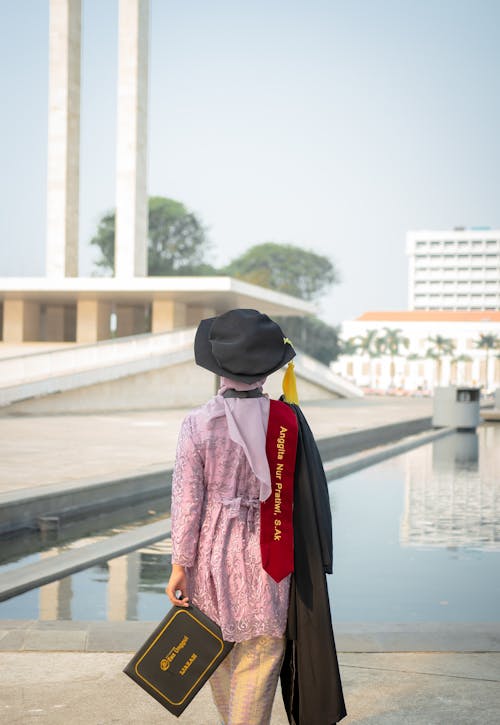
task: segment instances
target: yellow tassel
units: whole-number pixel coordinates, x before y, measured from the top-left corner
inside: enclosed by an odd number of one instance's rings
[[[294,363],[290,361],[284,374],[282,385],[285,401],[289,403],[299,404],[296,379],[294,371]]]

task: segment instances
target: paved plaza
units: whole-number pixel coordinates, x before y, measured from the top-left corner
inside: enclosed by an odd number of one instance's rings
[[[220,725],[208,686],[202,690],[180,718],[176,718],[145,693],[121,671],[133,653],[31,652],[1,652],[0,721],[7,724],[30,725],[37,723],[45,725],[98,725],[147,723],[151,725],[161,725],[177,722],[181,725]],[[355,653],[339,652],[339,664],[348,715],[341,721],[343,725],[476,725],[496,725],[500,709],[500,653]],[[271,725],[288,725],[279,691],[275,700]]]
[[[344,622],[334,628],[348,716],[341,721],[344,725],[495,725],[500,709],[500,628],[497,622],[478,625],[432,624],[412,631],[392,623],[358,625],[354,632]],[[153,623],[142,622],[33,622],[17,620],[0,622],[0,722],[9,724],[94,725],[179,722],[188,725],[220,725],[208,687],[202,690],[180,719],[173,717],[121,672]],[[1,493],[52,485],[171,468],[180,422],[186,409],[148,412],[124,412],[105,415],[1,416],[0,421],[1,460],[0,465]],[[431,399],[370,397],[354,400],[337,399],[307,404],[302,407],[316,436],[320,438],[433,415]],[[275,702],[271,725],[286,725],[287,721],[279,692]]]
[[[175,448],[181,421],[188,411],[184,408],[160,411],[136,411],[104,414],[58,415],[0,415],[0,493],[16,490],[66,482],[114,478],[132,474],[171,468],[175,455]],[[333,399],[304,404],[302,408],[316,437],[323,438],[338,434],[432,415],[432,400],[425,398],[407,398],[367,396],[359,399]]]

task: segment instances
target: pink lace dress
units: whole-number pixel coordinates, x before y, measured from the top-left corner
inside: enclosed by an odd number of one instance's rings
[[[171,515],[172,531],[172,562],[186,566],[188,577],[188,595],[191,601],[221,626],[224,640],[238,642],[262,635],[283,636],[286,627],[289,593],[290,575],[277,584],[262,568],[260,549],[260,483],[250,467],[242,447],[230,439],[225,414],[209,415],[215,409],[213,400],[187,414],[181,426],[173,475]]]

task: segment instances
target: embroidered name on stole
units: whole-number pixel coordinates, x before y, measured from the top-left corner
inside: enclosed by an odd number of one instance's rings
[[[294,478],[298,433],[298,423],[293,409],[281,401],[271,400],[266,441],[266,451],[271,477],[271,496],[260,504],[261,518],[260,542],[261,548],[262,566],[277,583],[294,570],[293,504],[294,488]]]

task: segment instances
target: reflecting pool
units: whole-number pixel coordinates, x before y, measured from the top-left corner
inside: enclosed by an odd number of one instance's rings
[[[476,621],[495,622],[500,619],[500,425],[483,424],[475,432],[455,433],[330,483],[334,548],[333,573],[328,579],[333,621],[352,622]],[[164,540],[0,603],[0,618],[99,620],[139,620],[158,621],[171,606],[164,590],[170,571],[170,541]]]
[[[335,481],[330,484],[333,514],[334,572],[328,578],[333,621],[500,621],[500,426],[483,425],[474,433],[455,433]]]

